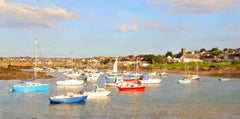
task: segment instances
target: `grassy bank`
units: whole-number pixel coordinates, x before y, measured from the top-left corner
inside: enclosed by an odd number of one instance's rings
[[[199,75],[204,76],[225,77],[228,78],[240,78],[240,64],[237,64],[229,62],[204,62],[198,64],[199,69]],[[168,73],[183,74],[186,72],[189,74],[196,74],[197,72],[197,64],[195,63],[172,63],[170,64],[155,64],[148,66],[149,69],[156,70],[164,70],[168,72]]]

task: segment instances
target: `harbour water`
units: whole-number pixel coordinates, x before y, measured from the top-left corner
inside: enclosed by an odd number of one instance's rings
[[[120,92],[116,87],[109,87],[112,92],[108,97],[89,99],[85,102],[68,104],[50,104],[48,100],[50,96],[62,94],[69,91],[74,92],[78,92],[85,88],[91,88],[91,82],[83,86],[76,86],[66,87],[56,86],[56,80],[62,80],[65,78],[60,73],[56,72],[52,75],[58,78],[54,79],[38,80],[37,81],[44,83],[52,82],[49,91],[33,92],[9,92],[9,86],[18,82],[18,80],[5,81],[5,80],[0,81],[0,118],[3,119],[74,119],[85,118],[83,119],[94,118],[114,119],[123,118],[152,119],[159,118],[201,118],[205,119],[212,118],[225,118],[227,119],[232,118],[236,119],[240,118],[240,79],[233,79],[227,82],[220,82],[217,77],[209,77],[201,76],[200,82],[195,82],[191,84],[178,84],[177,79],[184,78],[180,75],[174,74],[169,74],[169,76],[163,79],[161,84],[153,85],[146,85],[146,90],[143,92]],[[100,87],[104,87],[104,77],[102,76],[97,83]]]

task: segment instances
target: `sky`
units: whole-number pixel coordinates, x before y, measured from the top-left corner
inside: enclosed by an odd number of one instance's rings
[[[41,52],[38,56],[47,57],[71,57],[71,43],[73,43],[73,57],[77,58],[81,58],[97,56],[111,57],[143,54],[165,55],[169,50],[176,54],[180,52],[182,47],[189,51],[199,50],[203,48],[210,50],[216,46],[220,49],[229,48],[240,48],[240,0],[0,0],[0,57],[35,56],[35,39],[38,39],[39,46]]]

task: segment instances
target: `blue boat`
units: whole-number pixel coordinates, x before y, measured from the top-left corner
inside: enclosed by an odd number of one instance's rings
[[[106,79],[110,80],[114,80],[118,77],[106,77]]]
[[[87,99],[87,95],[77,94],[71,93],[67,93],[67,94],[56,96],[50,97],[49,99],[50,103],[72,103],[79,102],[83,102]]]
[[[20,82],[16,84],[11,86],[10,89],[12,91],[29,91],[44,90],[48,90],[50,86],[50,84],[45,84],[34,82]]]
[[[221,78],[217,80],[222,81],[228,81],[232,79],[225,78]]]
[[[36,77],[36,69],[37,59],[36,61],[37,57],[38,42],[39,41],[35,40],[36,48],[35,63],[34,77],[33,79],[23,80],[20,82],[14,85],[13,84],[10,88],[10,91],[32,91],[36,90],[34,91],[41,90],[48,90],[50,86],[50,84],[44,84],[36,82],[35,83]]]

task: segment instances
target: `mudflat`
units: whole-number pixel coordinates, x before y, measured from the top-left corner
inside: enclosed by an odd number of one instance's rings
[[[24,71],[19,68],[15,67],[9,67],[7,68],[0,68],[0,80],[17,80],[30,79],[34,78],[34,72],[32,71]],[[55,78],[53,77],[54,76],[48,75],[44,72],[37,72],[37,79],[44,79]]]

